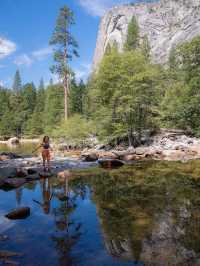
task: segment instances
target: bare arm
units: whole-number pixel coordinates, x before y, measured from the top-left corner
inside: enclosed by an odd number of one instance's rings
[[[42,148],[42,144],[41,144],[33,150],[32,153],[36,152],[41,146]]]

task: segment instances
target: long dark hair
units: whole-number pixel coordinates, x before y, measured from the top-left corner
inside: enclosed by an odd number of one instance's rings
[[[44,144],[46,139],[47,139],[49,143],[49,136],[44,136],[43,138],[43,142]]]

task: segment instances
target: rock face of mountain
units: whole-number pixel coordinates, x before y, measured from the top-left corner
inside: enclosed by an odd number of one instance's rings
[[[111,44],[116,43],[119,50],[122,52],[125,41],[126,41],[128,25],[133,16],[136,18],[140,29],[140,38],[148,37],[148,39],[151,49],[152,61],[159,63],[166,63],[172,48],[183,42],[190,40],[196,36],[200,35],[200,0],[161,0],[153,3],[133,4],[114,7],[103,17],[100,24],[93,64],[93,70],[97,69],[100,62],[109,43]]]

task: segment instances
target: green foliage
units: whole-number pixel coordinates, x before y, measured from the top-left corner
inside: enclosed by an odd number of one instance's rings
[[[150,64],[142,54],[142,53],[131,51],[120,53],[118,53],[114,48],[111,53],[105,56],[100,66],[98,73],[94,76],[89,93],[91,110],[89,111],[93,114],[92,118],[96,121],[97,131],[99,135],[103,138],[111,139],[123,136],[127,136],[130,144],[134,144],[134,136],[137,131],[141,135],[142,130],[156,127],[157,107],[159,103],[160,95],[160,78],[161,73],[160,68],[154,65]]]
[[[45,100],[44,119],[44,124],[45,132],[47,133],[52,131],[54,127],[56,127],[59,122],[63,119],[63,113],[64,108],[63,99],[64,95],[63,90],[61,85],[57,84],[58,85],[48,86],[48,87],[45,94]]]
[[[161,110],[163,124],[168,123],[166,124],[175,127],[179,127],[183,129],[188,129],[192,131],[196,134],[200,136],[200,124],[199,120],[200,112],[200,62],[199,58],[200,52],[200,37],[196,37],[190,42],[185,43],[176,48],[172,50],[170,58],[170,69],[169,76],[171,80],[171,84],[166,93],[162,103],[162,112]]]
[[[139,44],[139,26],[135,17],[133,16],[128,26],[128,30],[127,37],[125,45],[125,50],[129,51],[136,50],[134,49],[138,48]]]
[[[15,92],[15,93],[19,93],[20,89],[21,91],[22,85],[22,84],[19,70],[17,70],[14,77],[13,87],[12,87]]]
[[[71,114],[76,113],[83,114],[84,110],[84,104],[86,93],[86,87],[83,81],[81,80],[78,85],[75,81],[72,81],[71,86],[70,93],[70,97],[69,101],[70,105],[70,112]]]
[[[63,120],[54,130],[52,133],[52,135],[56,138],[62,138],[66,140],[69,144],[78,145],[82,145],[90,135],[91,134],[94,132],[92,123],[88,121],[80,115],[77,114],[71,117],[66,121]]]
[[[59,17],[58,16],[54,32],[50,41],[50,45],[54,45],[54,58],[55,64],[51,67],[51,71],[59,76],[62,82],[64,90],[64,111],[65,121],[68,117],[68,97],[70,92],[69,90],[71,71],[69,66],[68,61],[72,59],[73,56],[79,56],[77,51],[78,45],[76,41],[72,35],[70,31],[70,27],[74,24],[74,16],[72,11],[66,6],[65,6],[60,9]]]
[[[54,54],[55,65],[51,68],[52,72],[57,74],[62,78],[64,79],[67,73],[68,74],[69,73],[69,69],[67,61],[72,58],[73,55],[77,56],[78,55],[77,50],[78,45],[74,38],[70,32],[70,28],[74,23],[74,16],[72,11],[66,6],[65,6],[60,9],[60,11],[59,16],[58,16],[55,29],[53,33],[52,37],[50,41],[50,45],[52,45],[56,47]]]

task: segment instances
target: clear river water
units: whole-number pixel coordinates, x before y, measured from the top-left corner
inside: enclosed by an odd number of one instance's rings
[[[15,190],[7,191],[0,190],[0,236],[6,236],[6,238],[0,241],[0,250],[7,250],[21,253],[21,256],[8,259],[23,265],[45,265],[116,266],[143,265],[160,266],[189,265],[193,266],[200,265],[200,161],[192,161],[184,164],[177,163],[147,161],[145,162],[138,162],[133,165],[111,170],[106,170],[96,167],[75,170],[75,177],[71,180],[60,180],[56,177],[29,183]],[[30,216],[23,220],[9,220],[3,216],[14,208],[28,206],[32,209]],[[0,265],[5,265],[5,261],[0,259]],[[21,153],[28,154],[28,150]]]

